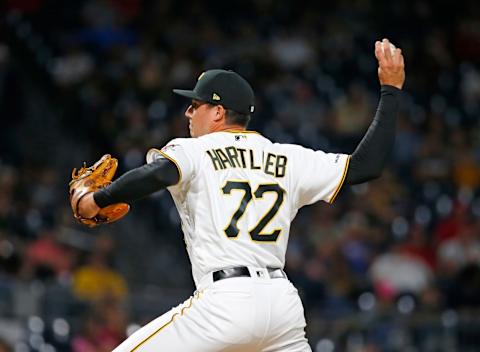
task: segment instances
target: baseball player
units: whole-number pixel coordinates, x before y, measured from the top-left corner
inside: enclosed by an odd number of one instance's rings
[[[332,204],[343,184],[357,184],[379,177],[393,145],[399,94],[405,78],[402,50],[392,47],[387,39],[375,42],[375,54],[379,64],[378,73],[381,88],[379,105],[372,123],[353,154],[333,154],[308,149],[298,145],[274,143],[260,134],[245,129],[254,110],[254,93],[248,82],[235,72],[216,69],[201,74],[193,90],[173,90],[192,101],[185,114],[189,121],[191,138],[176,138],[162,148],[148,150],[145,165],[126,173],[105,188],[85,195],[79,202],[78,211],[83,218],[93,218],[103,208],[119,202],[129,202],[164,188],[170,191],[182,221],[182,227],[197,291],[188,300],[141,328],[114,350],[118,352],[196,351],[201,352],[226,351],[311,351],[305,336],[305,318],[299,295],[283,270],[291,222],[301,207],[322,200]]]

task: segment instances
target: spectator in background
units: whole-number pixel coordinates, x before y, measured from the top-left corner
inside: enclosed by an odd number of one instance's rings
[[[88,75],[92,73],[94,69],[94,63],[92,58],[82,49],[80,45],[72,45],[67,48],[67,52],[62,56],[55,59],[52,75],[54,80],[58,85],[66,87],[73,86],[81,82],[88,77]]]
[[[76,297],[81,300],[94,303],[107,298],[121,300],[125,299],[128,290],[126,282],[122,275],[115,270],[110,263],[113,241],[107,236],[100,236],[97,239],[94,249],[88,256],[85,264],[76,269],[73,275],[73,292]]]
[[[357,209],[360,209],[375,218],[375,222],[378,224],[386,225],[391,223],[394,219],[397,212],[395,205],[398,201],[405,198],[406,191],[404,185],[400,183],[396,175],[390,172],[384,172],[381,178],[375,182],[375,186],[371,187],[367,185],[366,193],[357,198]],[[369,200],[367,204],[365,204],[365,199]]]
[[[454,275],[462,268],[470,264],[480,264],[480,236],[478,232],[479,228],[474,222],[471,222],[463,225],[456,236],[444,241],[439,245],[437,253],[441,273],[447,274],[450,273]]]
[[[319,133],[325,126],[325,107],[317,97],[312,87],[305,82],[299,80],[293,82],[288,88],[288,95],[292,98],[279,100],[279,104],[277,113],[284,128],[295,134],[308,145],[313,147],[318,146],[319,140]]]
[[[458,189],[467,189],[471,191],[477,189],[480,185],[480,169],[478,157],[475,155],[475,151],[469,143],[469,139],[466,132],[460,129],[457,129],[453,131],[451,138],[452,147],[452,173],[453,181]]]
[[[325,271],[326,269],[320,261],[316,259],[310,259],[304,265],[300,276],[296,278],[298,283],[301,287],[302,297],[304,304],[312,309],[317,308],[324,302],[326,293],[326,275]]]
[[[353,299],[355,294],[358,292],[358,286],[352,271],[347,262],[346,258],[340,250],[338,243],[335,247],[334,251],[329,259],[327,275],[326,276],[327,297],[324,308],[334,318],[346,317],[354,311]]]
[[[86,316],[83,319],[81,332],[75,335],[72,340],[71,347],[73,352],[106,352],[109,351],[105,349],[101,349],[98,345],[98,337],[101,327],[100,318],[92,312],[88,312]]]
[[[418,151],[418,156],[416,161],[417,167],[413,170],[418,183],[423,183],[433,181],[445,184],[448,183],[450,175],[450,161],[448,157],[448,150],[446,149],[445,138],[445,127],[440,116],[433,114],[429,121],[430,122],[426,136],[423,137],[423,142]]]
[[[273,57],[281,67],[287,70],[293,70],[301,67],[314,60],[315,58],[315,52],[313,49],[312,44],[302,36],[289,34],[290,33],[281,33],[273,39],[270,46],[270,51]]]
[[[108,347],[109,351],[113,349],[126,339],[127,321],[127,314],[118,300],[105,300],[98,305],[97,309],[101,317],[103,323],[98,335],[99,339],[102,343],[102,346]]]
[[[455,237],[462,231],[463,227],[467,225],[470,221],[471,216],[469,207],[461,202],[454,202],[452,209],[448,216],[444,218],[439,220],[436,225],[433,232],[433,241],[435,246],[439,246],[445,241]]]
[[[410,117],[401,113],[398,120],[398,130],[396,136],[394,151],[394,161],[396,164],[396,173],[398,177],[408,184],[411,184],[412,170],[415,166],[414,159],[417,154],[420,147],[422,138],[420,132],[412,122]]]
[[[41,279],[47,279],[61,277],[69,277],[75,260],[73,251],[60,243],[57,239],[57,233],[55,229],[49,229],[40,233],[37,239],[28,246],[26,250],[25,264],[23,269],[23,273],[28,276],[32,276]]]
[[[98,302],[90,308],[84,316],[81,323],[82,327],[80,332],[74,335],[71,344],[72,352],[110,352],[120,343],[126,338],[127,318],[124,310],[117,300],[105,299]]]
[[[357,141],[370,122],[372,113],[374,109],[371,98],[367,89],[357,82],[350,84],[346,93],[346,94],[336,101],[334,106],[335,120],[335,132],[342,138],[351,139]],[[356,144],[353,141],[353,146]]]
[[[377,294],[380,298],[388,300],[397,297],[399,294],[410,293],[414,295],[419,295],[429,287],[433,278],[433,274],[428,265],[421,260],[403,254],[401,246],[397,245],[388,252],[380,255],[373,261],[370,270],[369,275]]]
[[[401,252],[405,254],[414,258],[422,260],[426,264],[428,265],[431,270],[435,270],[436,266],[436,254],[434,249],[432,245],[429,241],[428,235],[423,225],[417,224],[413,224],[409,233],[407,239],[405,243],[401,245]]]
[[[367,219],[364,213],[356,211],[353,211],[346,214],[342,220],[343,230],[343,237],[341,240],[341,251],[353,274],[357,276],[361,280],[366,273],[370,264],[373,253],[372,244],[368,237],[370,231]]]
[[[341,237],[341,229],[336,220],[336,217],[339,210],[334,207],[327,207],[320,204],[316,204],[311,207],[308,221],[306,224],[304,231],[306,235],[305,239],[309,245],[315,248],[322,248],[325,242],[330,240],[335,240]]]
[[[464,225],[457,235],[441,243],[437,252],[439,285],[445,297],[447,306],[454,308],[467,308],[480,307],[480,220],[476,220]]]

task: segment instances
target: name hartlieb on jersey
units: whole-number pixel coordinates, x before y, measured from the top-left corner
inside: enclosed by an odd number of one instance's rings
[[[284,177],[285,175],[287,163],[287,157],[283,155],[278,155],[271,153],[262,153],[262,160],[256,160],[253,149],[239,148],[230,145],[229,147],[207,150],[207,153],[211,160],[214,168],[217,171],[229,168],[246,168],[254,170],[261,170],[266,174],[276,177]]]

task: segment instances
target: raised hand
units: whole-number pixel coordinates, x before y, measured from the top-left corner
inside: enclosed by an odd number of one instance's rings
[[[405,79],[404,59],[400,48],[396,48],[390,43],[388,39],[383,39],[382,42],[376,40],[375,47],[375,55],[379,63],[378,72],[379,80],[381,85],[390,85],[402,89]]]

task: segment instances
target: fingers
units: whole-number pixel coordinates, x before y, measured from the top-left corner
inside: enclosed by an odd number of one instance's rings
[[[383,48],[383,52],[385,59],[386,62],[389,63],[393,61],[391,46],[391,44],[388,39],[384,38],[382,41]]]
[[[376,41],[375,46],[375,55],[377,59],[379,62],[379,66],[383,66],[387,64],[392,62],[392,54],[390,48],[390,43],[388,39],[384,38],[380,43],[380,41]]]
[[[383,45],[383,52],[385,56],[386,61],[388,62],[392,62],[393,60],[392,55],[392,51],[390,48],[390,42],[388,39],[384,38],[382,41]]]
[[[375,55],[378,61],[384,60],[384,55],[383,51],[382,44],[380,41],[376,41],[375,44]]]
[[[405,67],[404,62],[404,57],[403,57],[401,49],[397,49],[398,51],[398,61],[397,61],[402,69]]]
[[[392,66],[398,69],[403,69],[404,67],[404,58],[402,54],[402,50],[400,48],[396,48],[395,53],[392,57]]]
[[[381,41],[375,41],[375,55],[378,61],[378,72],[379,80],[381,84],[391,85],[396,87],[402,89],[405,78],[404,65],[404,60],[401,49],[395,47],[388,39],[385,38]]]
[[[394,55],[392,57],[394,62],[399,63],[400,63],[401,59],[401,50],[400,48],[396,48],[395,51]]]
[[[384,66],[390,64],[399,65],[403,67],[403,58],[401,49],[394,47],[388,39],[386,37],[380,41],[375,41],[375,55],[378,61],[380,66]],[[395,49],[393,51],[391,48],[392,45]]]

